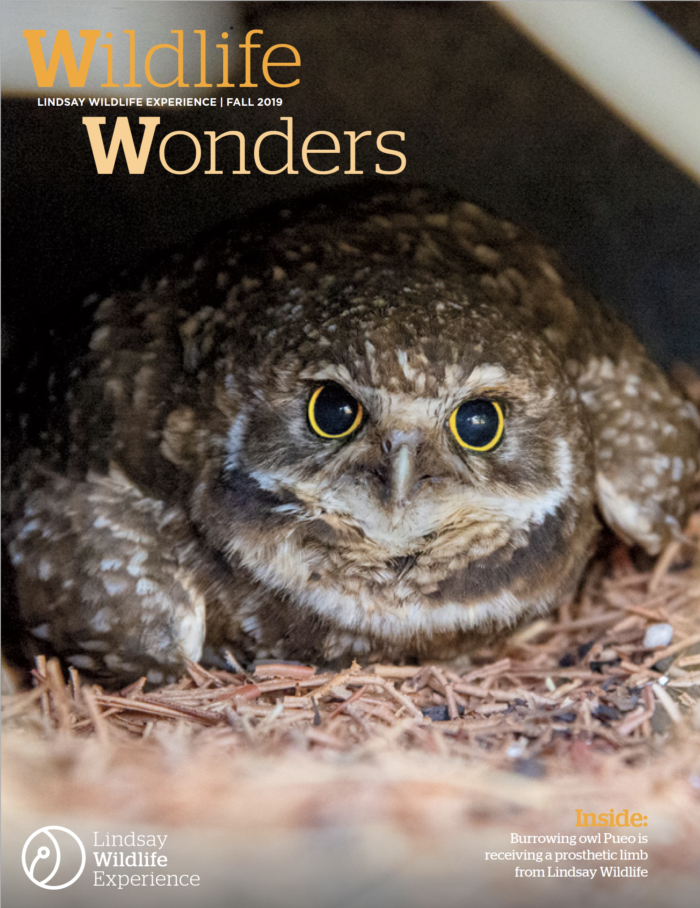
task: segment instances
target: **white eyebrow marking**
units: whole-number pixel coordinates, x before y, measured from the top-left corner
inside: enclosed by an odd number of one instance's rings
[[[482,388],[502,384],[508,380],[508,374],[502,366],[490,364],[482,364],[476,366],[462,385],[468,390],[476,388]]]
[[[356,386],[349,371],[344,365],[338,364],[332,364],[313,372],[305,370],[301,375],[302,378],[309,379],[316,381],[322,381],[326,380],[335,381],[349,388]]]
[[[509,375],[501,365],[485,363],[475,366],[467,377],[461,364],[451,364],[446,367],[444,380],[441,384],[449,388],[459,388],[459,392],[463,397],[478,389],[484,389],[505,384],[509,381]],[[317,381],[332,380],[346,386],[351,392],[370,393],[379,389],[358,384],[352,377],[346,366],[339,364],[331,364],[321,369],[301,376]],[[415,380],[420,371],[409,365],[407,351],[397,350],[397,358],[404,374],[410,380]],[[426,359],[425,366],[429,365]]]

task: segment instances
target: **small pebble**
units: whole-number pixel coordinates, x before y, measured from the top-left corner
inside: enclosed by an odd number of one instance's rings
[[[526,751],[529,741],[525,736],[521,736],[509,746],[506,752],[508,757],[515,760],[521,759]]]
[[[449,721],[450,719],[449,711],[447,705],[439,705],[435,706],[425,707],[421,709],[422,714],[428,717],[433,721]],[[458,714],[463,717],[464,711],[464,707],[460,705],[458,708]]]
[[[660,673],[666,673],[673,664],[675,660],[675,655],[671,655],[658,660],[652,667],[652,669]],[[668,679],[666,681],[662,683],[668,683]]]
[[[577,713],[572,711],[566,711],[553,714],[552,718],[558,721],[568,723],[573,723],[577,717]]]
[[[530,778],[537,779],[542,778],[546,776],[546,767],[541,761],[531,758],[527,759],[519,759],[515,761],[514,768],[515,772]]]
[[[559,660],[559,666],[565,668],[575,665],[576,659],[572,653],[565,653]]]
[[[613,667],[619,664],[621,661],[621,657],[616,657],[608,660],[593,660],[589,662],[589,667],[591,671],[603,674],[603,667]]]
[[[613,706],[601,704],[592,711],[593,715],[604,721],[614,721],[620,719],[620,714],[617,708]]]
[[[668,646],[671,642],[673,637],[673,628],[670,624],[664,623],[658,623],[649,626],[646,631],[643,643],[644,647],[652,648]]]

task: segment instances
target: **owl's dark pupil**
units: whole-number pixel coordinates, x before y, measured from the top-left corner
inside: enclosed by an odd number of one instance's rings
[[[499,417],[498,412],[491,401],[478,399],[463,403],[458,409],[455,420],[455,426],[463,442],[470,446],[477,448],[486,447],[492,441],[499,430]]]
[[[346,391],[340,385],[328,384],[321,391],[315,401],[314,408],[314,416],[317,426],[325,433],[330,436],[340,436],[346,433],[353,425],[357,417],[359,403]]]

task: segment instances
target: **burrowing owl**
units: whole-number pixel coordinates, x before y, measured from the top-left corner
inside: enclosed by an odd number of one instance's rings
[[[453,197],[406,189],[333,196],[264,214],[164,262],[141,281],[125,280],[108,295],[87,300],[91,331],[79,356],[53,370],[47,394],[53,412],[39,444],[28,445],[14,469],[6,529],[21,617],[29,632],[82,669],[120,681],[145,673],[154,683],[177,672],[185,658],[212,658],[225,647],[242,659],[285,658],[321,661],[454,655],[482,629],[504,626],[549,609],[574,593],[598,528],[595,508],[620,536],[656,554],[684,522],[690,484],[698,466],[698,417],[693,407],[674,392],[633,335],[566,274],[555,254],[517,227]]]

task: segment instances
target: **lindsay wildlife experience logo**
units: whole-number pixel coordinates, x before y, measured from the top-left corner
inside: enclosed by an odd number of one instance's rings
[[[75,833],[65,827],[59,826],[45,826],[34,832],[26,841],[22,853],[22,864],[25,872],[31,881],[42,888],[49,890],[57,890],[65,888],[76,882],[83,872],[86,862],[86,852],[82,842]]]

